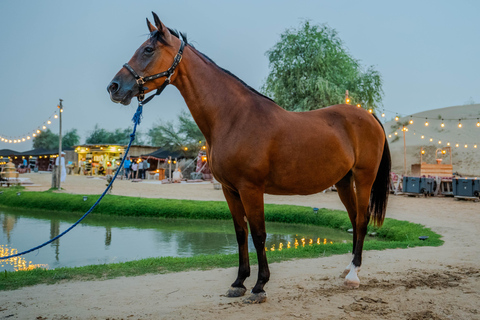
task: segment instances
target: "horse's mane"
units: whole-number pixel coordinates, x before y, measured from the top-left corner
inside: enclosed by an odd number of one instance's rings
[[[187,41],[187,37],[186,33],[178,32],[177,30],[173,29],[166,27],[172,35],[184,41],[186,45],[188,45],[194,49],[206,59],[210,62],[215,66],[238,81],[248,89],[254,93],[263,97],[273,102],[275,102],[274,100],[262,94],[247,84],[245,82],[229,71],[217,65],[213,60],[203,53],[199,51],[191,44]],[[158,41],[164,45],[170,46],[165,40],[162,33],[157,31],[155,31],[150,34],[151,41]]]

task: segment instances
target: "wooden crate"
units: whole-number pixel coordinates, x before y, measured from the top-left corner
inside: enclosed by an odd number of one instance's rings
[[[420,171],[420,175],[423,176],[452,177],[453,175],[453,167],[452,165],[442,164],[432,164],[422,163],[421,166]]]

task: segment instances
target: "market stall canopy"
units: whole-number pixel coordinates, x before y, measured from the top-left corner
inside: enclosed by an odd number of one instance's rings
[[[18,154],[18,155],[29,156],[37,156],[50,155],[54,155],[58,154],[58,150],[49,150],[42,148],[36,148],[38,149],[33,149],[25,152],[19,153]]]
[[[181,158],[185,158],[185,156],[182,152],[178,151],[171,151],[167,149],[163,148],[161,148],[149,154],[142,154],[142,157],[150,157],[158,159],[166,159],[170,156],[173,159],[177,158],[177,159]]]
[[[0,152],[0,157],[5,157],[18,155],[22,155],[22,153],[20,152],[14,151],[10,149],[1,149]]]

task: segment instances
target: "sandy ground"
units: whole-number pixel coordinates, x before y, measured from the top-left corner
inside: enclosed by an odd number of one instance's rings
[[[393,218],[422,224],[443,235],[445,242],[443,246],[365,252],[362,270],[359,275],[362,283],[359,289],[346,289],[339,276],[350,259],[350,255],[292,261],[270,264],[271,278],[265,288],[268,295],[268,301],[260,305],[244,305],[241,298],[228,298],[223,295],[236,277],[236,268],[152,275],[99,281],[69,282],[53,285],[39,285],[0,294],[0,319],[247,319],[480,319],[480,248],[477,241],[480,227],[480,204],[469,201],[455,201],[451,198],[412,198],[401,196],[390,196],[387,216]],[[114,184],[113,194],[136,196],[205,200],[223,200],[223,192],[213,189],[212,184],[184,184],[162,185],[150,180],[138,183],[119,181]],[[265,196],[266,203],[285,203],[339,209],[343,208],[335,191],[309,196]],[[64,192],[98,194],[105,188],[105,180],[68,175]],[[47,190],[51,179],[49,174],[24,174],[40,186],[28,188],[32,190]],[[247,288],[252,288],[256,280],[257,267],[252,266],[252,275],[246,282]]]

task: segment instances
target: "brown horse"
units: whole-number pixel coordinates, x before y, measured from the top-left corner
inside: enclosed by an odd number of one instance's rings
[[[231,297],[241,296],[245,294],[244,280],[250,275],[250,269],[247,242],[249,224],[257,255],[259,268],[257,281],[247,302],[262,302],[266,300],[264,288],[270,276],[265,250],[264,193],[280,195],[305,195],[317,193],[333,185],[337,187],[338,193],[348,212],[353,228],[353,260],[345,271],[345,285],[358,288],[360,282],[357,275],[361,264],[363,244],[369,220],[380,226],[384,220],[388,194],[390,171],[390,154],[383,127],[375,116],[363,109],[349,105],[337,105],[309,112],[289,112],[278,106],[273,101],[254,90],[229,72],[217,66],[214,62],[187,43],[185,36],[164,26],[154,12],[155,27],[146,19],[151,36],[137,50],[129,62],[117,74],[107,88],[113,101],[128,105],[133,97],[171,83],[181,92],[193,117],[206,139],[208,147],[208,162],[214,176],[222,185],[224,194],[233,218],[239,249],[239,265],[238,276],[226,294]]]

